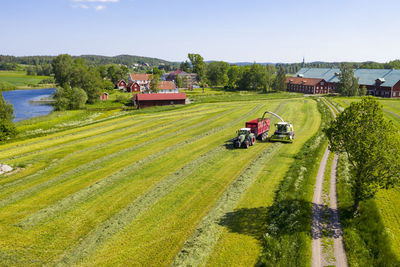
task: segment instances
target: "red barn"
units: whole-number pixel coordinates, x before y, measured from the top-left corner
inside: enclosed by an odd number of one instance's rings
[[[172,105],[181,104],[185,104],[186,98],[186,97],[185,93],[173,93],[169,94],[161,93],[155,93],[153,94],[136,94],[132,99],[133,104],[137,106],[138,108],[142,108],[154,106]]]
[[[109,94],[105,92],[100,96],[101,101],[102,100],[108,100],[108,96]]]
[[[136,82],[130,82],[127,87],[127,92],[138,92],[142,91],[140,89],[140,85]]]
[[[326,94],[332,92],[332,85],[328,83],[323,79],[310,78],[296,77],[287,77],[286,79],[287,91],[292,92],[298,92],[308,94]]]
[[[119,89],[122,90],[126,88],[127,87],[127,83],[123,80],[118,80],[118,81],[115,85],[115,89]]]

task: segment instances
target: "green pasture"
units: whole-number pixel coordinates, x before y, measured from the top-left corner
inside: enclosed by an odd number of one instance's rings
[[[14,85],[19,89],[26,88],[30,87],[30,85],[35,85],[36,87],[41,80],[49,78],[48,76],[28,76],[25,71],[0,71],[0,81],[4,81]]]
[[[17,123],[21,137],[14,142],[0,145],[0,161],[17,168],[15,172],[0,177],[0,261],[2,265],[24,266],[61,265],[138,265],[154,266],[185,265],[251,265],[256,263],[263,248],[262,239],[266,223],[266,211],[273,203],[276,190],[295,160],[295,156],[300,149],[319,129],[321,120],[316,101],[310,98],[291,97],[285,98],[272,96],[263,100],[209,103],[176,107],[161,107],[130,111],[119,110],[55,112],[48,116]],[[293,144],[258,142],[248,149],[232,149],[230,140],[245,121],[261,116],[265,110],[275,111],[294,124],[297,138]],[[234,223],[223,223],[227,216],[232,216]]]

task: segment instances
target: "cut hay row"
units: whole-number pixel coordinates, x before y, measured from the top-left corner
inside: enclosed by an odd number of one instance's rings
[[[68,265],[75,264],[84,258],[92,254],[97,249],[100,244],[104,242],[117,233],[124,227],[133,221],[139,215],[152,206],[171,190],[174,186],[186,178],[197,168],[201,167],[203,163],[215,158],[220,153],[226,149],[222,146],[220,146],[203,154],[197,159],[190,162],[154,186],[148,191],[126,207],[120,212],[106,221],[97,226],[78,246],[74,247],[66,253],[59,263]]]
[[[9,178],[2,181],[2,185],[0,189],[2,192],[6,189],[12,187],[14,191],[18,189],[16,185],[32,180],[32,178],[45,176],[48,171],[53,171],[53,174],[62,174],[67,177],[70,174],[78,172],[94,164],[102,164],[119,155],[144,146],[151,142],[155,142],[155,138],[147,143],[140,142],[149,135],[156,137],[158,135],[159,140],[163,138],[163,131],[167,132],[171,129],[179,129],[194,121],[192,120],[188,120],[184,123],[178,120],[175,123],[163,124],[158,127],[151,127],[155,125],[150,125],[149,131],[141,131],[138,129],[131,134],[127,133],[127,136],[135,140],[127,146],[126,143],[126,139],[122,138],[122,140],[117,138],[114,141],[97,143],[97,145],[91,146],[83,150],[77,149],[71,153],[66,153],[65,157],[59,160],[53,161],[59,157],[53,154],[45,155],[52,162],[46,168],[31,175],[23,177],[23,173],[8,177]],[[54,172],[54,168],[60,165],[62,169],[58,172]],[[40,162],[40,158],[36,157],[35,158],[36,163]],[[75,161],[76,166],[72,165],[70,161]],[[69,170],[69,173],[64,173],[64,169]],[[92,153],[96,151],[101,151],[104,153]],[[72,169],[77,166],[80,169]],[[169,137],[164,134],[165,138]],[[49,161],[43,161],[46,163]]]
[[[136,220],[122,232],[118,234],[96,251],[94,255],[83,262],[87,264],[120,264],[127,261],[150,265],[167,265],[181,249],[181,245],[193,232],[201,220],[215,204],[237,175],[246,168],[249,162],[266,148],[267,144],[260,143],[248,150],[228,150],[215,163],[197,171],[155,205]],[[206,175],[211,173],[213,176]],[[115,252],[118,256],[114,256]]]
[[[1,158],[11,158],[15,154],[27,153],[30,151],[37,151],[44,148],[49,147],[53,148],[57,145],[61,145],[75,140],[82,141],[83,138],[96,136],[96,135],[109,132],[111,133],[119,128],[130,126],[134,123],[135,124],[143,122],[149,122],[149,117],[137,119],[135,116],[126,118],[126,116],[124,117],[106,121],[91,125],[72,129],[61,133],[52,134],[47,136],[37,138],[33,141],[29,143],[25,141],[13,143],[11,147],[6,147],[1,150]],[[203,112],[199,112],[199,111],[183,115],[190,116],[197,116],[195,115],[203,116],[207,113],[202,110],[199,110]],[[182,118],[182,114],[176,115],[167,114],[169,115],[162,118],[168,118],[172,119],[175,117]]]
[[[61,254],[69,246],[79,240],[74,236],[78,233],[82,237],[99,223],[110,217],[134,200],[136,195],[147,188],[151,188],[151,180],[145,177],[152,177],[151,172],[158,175],[157,171],[162,166],[166,166],[165,170],[173,170],[171,164],[165,165],[168,159],[164,157],[160,157],[152,166],[147,167],[139,172],[134,173],[135,177],[133,181],[127,176],[124,183],[116,183],[112,186],[108,186],[107,191],[101,194],[97,194],[90,195],[88,200],[84,202],[78,202],[69,209],[65,210],[50,217],[44,221],[44,224],[34,225],[26,230],[18,230],[11,239],[20,240],[15,238],[15,234],[24,233],[25,238],[21,240],[18,246],[22,247],[26,239],[35,241],[29,253],[23,254],[27,258],[34,258],[44,260],[42,255],[47,255],[46,258],[50,259],[57,255]],[[209,149],[208,144],[212,146],[219,146],[225,142],[228,135],[232,136],[233,128],[238,126],[236,125],[231,126],[231,128],[225,130],[215,126],[217,125],[222,126],[221,122],[227,123],[232,123],[232,118],[236,119],[243,115],[243,108],[250,109],[243,105],[241,109],[231,113],[228,117],[211,124],[205,125],[199,129],[194,129],[187,133],[185,132],[171,139],[173,145],[181,140],[187,140],[195,133],[204,135],[204,142],[200,139],[191,145],[191,149],[187,153],[195,154],[193,150],[201,144],[202,148],[203,153]],[[40,203],[41,207],[45,207],[47,200],[48,192],[55,190],[55,195],[58,195],[56,191],[66,191],[72,193],[71,189],[77,190],[72,184],[66,187],[57,184],[57,188],[53,186],[33,198],[27,198],[22,202],[20,201],[14,205],[9,205],[2,210],[12,213],[2,218],[3,222],[9,221],[12,225],[18,218],[22,219],[21,215],[28,214],[23,209],[35,203]],[[58,237],[51,244],[47,244],[44,233],[49,235]],[[116,199],[110,203],[117,203],[118,207],[114,204],[103,207],[105,201],[111,200],[110,197]],[[161,174],[153,183],[161,180],[165,178]],[[68,220],[68,226],[60,228],[58,227]],[[80,229],[74,235],[68,234],[74,229]],[[209,132],[203,130],[210,126],[214,131]],[[224,134],[215,139],[215,135],[220,133],[222,129]],[[166,140],[161,142],[164,148],[169,142]],[[182,163],[184,158],[194,160],[186,155],[182,155]],[[49,249],[49,245],[58,249],[53,251]],[[150,147],[144,148],[140,151],[152,150]],[[11,227],[6,232],[15,231],[15,228]],[[81,221],[75,221],[75,218],[86,218]],[[180,155],[183,152],[177,151],[172,154]],[[18,213],[18,216],[12,216],[13,212]],[[258,109],[252,109],[251,112],[256,112]],[[32,207],[33,213],[37,207]],[[84,222],[90,219],[92,223]],[[71,182],[77,178],[81,179],[81,177],[75,177]],[[103,213],[101,209],[108,209]],[[90,215],[92,209],[95,214]],[[244,123],[242,118],[240,124]],[[252,106],[251,108],[260,108]],[[171,154],[172,158],[176,157]],[[214,143],[206,143],[210,141]],[[146,183],[146,187],[142,186]],[[29,209],[28,213],[32,213]],[[24,250],[20,253],[25,253]]]
[[[118,160],[118,157],[125,156],[129,153],[134,151],[140,148],[144,148],[150,145],[170,137],[174,137],[183,132],[187,133],[187,129],[188,130],[193,129],[198,129],[198,125],[203,126],[210,123],[208,121],[199,123],[189,126],[189,129],[183,126],[191,121],[189,120],[183,123],[180,123],[181,129],[173,132],[168,133],[152,139],[132,145],[124,149],[117,150],[117,151],[88,162],[84,164],[79,164],[82,162],[77,162],[78,166],[41,183],[35,185],[16,192],[11,195],[7,191],[8,197],[4,198],[0,200],[0,208],[10,204],[20,199],[39,191],[50,187],[51,185],[58,184],[61,182],[70,180],[72,176],[81,176],[85,173],[91,170],[96,170],[100,166],[106,163],[110,164],[111,159]],[[15,186],[11,188],[15,191],[18,189]],[[174,125],[167,127],[173,129]]]
[[[43,219],[48,217],[69,207],[75,203],[81,201],[90,196],[101,193],[104,188],[111,185],[126,176],[139,170],[148,164],[161,157],[166,155],[166,154],[181,148],[185,145],[187,145],[197,141],[216,132],[213,129],[212,131],[208,131],[192,138],[179,143],[176,143],[160,151],[156,152],[133,163],[95,183],[90,186],[70,195],[54,204],[45,208],[22,220],[18,225],[22,227],[29,227],[38,223]],[[180,132],[207,125],[212,121],[232,111],[230,109],[202,122],[171,134],[172,135],[178,135]],[[232,122],[217,129],[220,131],[227,127],[231,126]]]
[[[45,175],[47,171],[51,170],[59,165],[63,164],[69,168],[74,167],[68,161],[78,156],[87,155],[87,158],[94,160],[93,156],[93,152],[98,151],[104,151],[105,148],[113,146],[117,144],[124,144],[127,140],[137,138],[141,136],[152,135],[152,136],[156,133],[162,131],[167,132],[171,129],[182,124],[181,119],[175,119],[175,120],[152,122],[145,122],[147,127],[139,128],[133,127],[133,130],[121,133],[122,136],[113,134],[112,132],[108,134],[112,134],[106,138],[102,139],[102,143],[94,140],[94,143],[84,142],[77,147],[73,146],[71,148],[64,146],[61,151],[60,156],[52,154],[50,158],[46,153],[43,157],[50,159],[52,161],[43,161],[44,167],[33,171],[31,167],[29,170],[32,174],[26,175],[22,172],[14,176],[9,177],[0,181],[0,190],[11,186],[13,187],[21,183],[39,176]],[[40,157],[36,156],[34,157],[36,165],[40,161]],[[216,118],[221,115],[217,114],[211,118]],[[84,161],[78,161],[78,165],[84,163]],[[74,151],[69,153],[68,149]],[[61,160],[57,158],[62,157]]]
[[[254,181],[264,166],[265,162],[275,155],[282,144],[275,143],[269,146],[254,159],[250,163],[227,188],[215,205],[200,223],[191,237],[185,243],[183,247],[172,263],[172,266],[198,266],[210,254],[218,240],[220,233],[220,225],[228,213],[233,211],[233,209],[242,196]]]
[[[227,265],[251,266],[256,264],[262,250],[262,239],[266,231],[268,211],[273,203],[275,194],[279,183],[284,179],[289,168],[295,160],[295,156],[306,141],[315,134],[319,127],[321,120],[320,115],[313,100],[309,100],[304,102],[300,110],[295,108],[290,114],[285,115],[285,119],[294,123],[296,136],[294,143],[284,145],[277,154],[266,162],[262,171],[255,181],[240,200],[232,212],[228,213],[220,225],[222,233],[213,251],[205,260],[202,265],[212,266]]]
[[[182,124],[181,119],[153,122],[142,122],[147,125],[145,127],[136,129],[132,131],[121,132],[121,135],[115,135],[115,132],[108,132],[107,138],[103,138],[101,143],[95,140],[91,143],[86,140],[82,140],[83,144],[76,149],[73,145],[71,148],[64,146],[62,149],[62,153],[66,154],[64,157],[55,161],[59,156],[54,154],[51,158],[54,160],[46,163],[46,167],[39,170],[30,175],[23,177],[23,173],[16,175],[16,177],[9,177],[9,179],[5,179],[0,182],[0,190],[12,186],[16,185],[39,176],[44,175],[47,171],[51,170],[61,164],[66,164],[68,160],[72,159],[77,156],[86,154],[93,159],[92,153],[95,151],[100,151],[107,147],[117,144],[125,143],[128,139],[133,139],[140,136],[151,135],[163,129],[163,131],[167,132],[178,124],[178,125]],[[229,110],[221,113],[218,113],[204,122],[199,124],[195,124],[192,128],[209,123],[231,111]],[[69,149],[74,151],[71,153],[67,153],[63,151]],[[139,123],[139,125],[135,124],[132,128],[136,128],[143,123]],[[39,159],[37,155],[34,156],[36,163]],[[73,166],[69,165],[67,166],[70,168]],[[82,162],[78,162],[78,164],[82,164]],[[80,143],[82,141],[76,141]]]

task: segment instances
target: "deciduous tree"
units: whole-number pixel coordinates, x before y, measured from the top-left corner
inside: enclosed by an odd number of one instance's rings
[[[285,72],[283,68],[279,68],[277,75],[274,80],[273,83],[273,87],[275,90],[282,91],[286,91],[286,76]]]
[[[6,140],[15,136],[17,132],[15,127],[13,123],[14,116],[13,113],[13,105],[5,101],[1,92],[0,90],[0,141],[2,141]]]
[[[399,184],[400,174],[400,139],[398,131],[394,127],[392,122],[384,119],[382,107],[374,97],[364,97],[361,102],[353,103],[341,113],[337,116],[336,120],[332,122],[331,126],[325,130],[325,132],[330,142],[330,151],[341,153],[346,153],[352,168],[352,173],[350,181],[354,200],[354,209],[356,210],[361,200],[372,198],[379,188],[389,188]]]
[[[152,93],[157,93],[159,91],[160,79],[160,75],[156,74],[154,75],[152,75],[152,77],[150,85],[150,89]]]
[[[339,81],[337,86],[338,90],[339,93],[343,96],[355,96],[359,95],[359,87],[358,80],[359,79],[354,76],[354,72],[352,68],[346,64],[343,64],[340,69],[340,73],[338,77]]]

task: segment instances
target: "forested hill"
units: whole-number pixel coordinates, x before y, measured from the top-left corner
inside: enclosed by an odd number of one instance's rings
[[[151,66],[159,66],[160,64],[173,65],[179,65],[177,63],[155,58],[145,57],[130,55],[121,55],[110,57],[106,56],[94,55],[83,55],[79,56],[73,56],[73,58],[80,58],[85,59],[88,64],[91,65],[119,64],[130,66],[134,64],[138,64],[142,65],[147,63]],[[12,56],[0,55],[0,63],[13,63],[29,65],[35,65],[50,64],[55,56],[26,56],[18,57]]]

